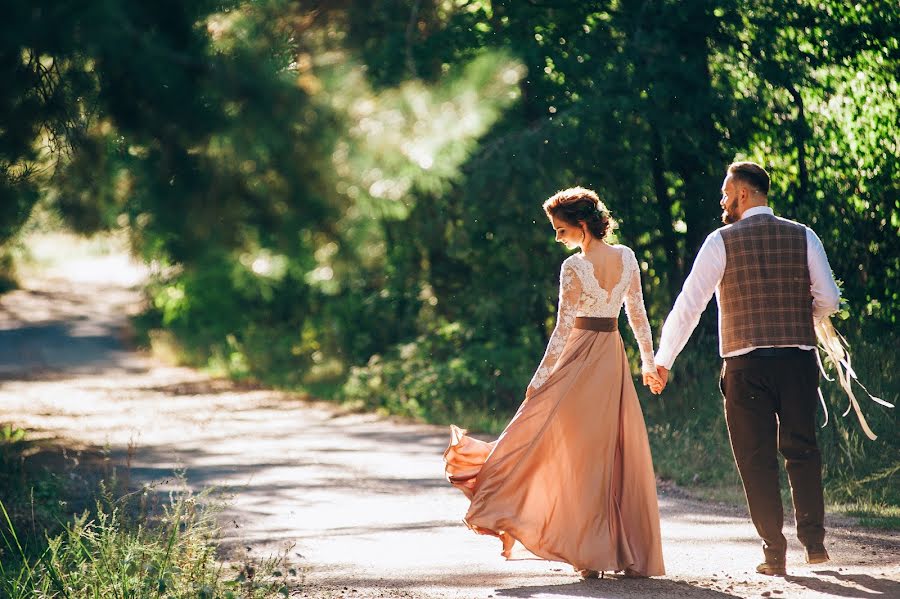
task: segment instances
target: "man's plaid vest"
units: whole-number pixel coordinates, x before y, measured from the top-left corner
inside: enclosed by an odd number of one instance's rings
[[[804,225],[768,214],[760,214],[745,218],[720,230],[726,253],[726,266],[719,287],[720,343],[723,354],[751,347],[803,345],[816,346],[812,309],[812,300],[807,255],[806,231]]]

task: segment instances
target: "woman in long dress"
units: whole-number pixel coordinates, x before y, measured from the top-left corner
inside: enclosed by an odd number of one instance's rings
[[[543,203],[559,242],[582,249],[562,262],[557,322],[543,358],[512,421],[495,442],[487,443],[467,436],[465,431],[451,425],[451,443],[444,455],[447,479],[471,500],[464,522],[475,532],[500,537],[507,559],[516,541],[537,557],[569,563],[584,577],[596,577],[605,571],[622,572],[627,576],[656,576],[664,574],[655,479],[646,429],[617,322],[623,302],[640,349],[644,382],[657,389],[659,384],[653,359],[652,337],[644,306],[637,260],[631,248],[604,242],[611,222],[609,214],[594,192],[580,187],[561,191]]]

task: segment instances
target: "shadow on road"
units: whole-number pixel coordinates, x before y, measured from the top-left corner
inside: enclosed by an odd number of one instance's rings
[[[504,577],[492,577],[488,579],[478,575],[467,578],[457,573],[434,576],[417,577],[413,580],[402,577],[388,577],[373,579],[355,577],[349,582],[345,576],[325,577],[317,582],[323,587],[345,588],[349,585],[355,588],[377,588],[393,590],[397,596],[409,596],[404,593],[407,589],[418,589],[424,587],[458,589],[470,586],[474,588],[494,587],[493,596],[526,599],[536,597],[557,596],[570,598],[637,599],[652,597],[679,599],[729,599],[742,596],[666,579],[626,579],[618,576],[560,584],[541,584],[540,580],[546,578],[548,574],[531,573],[525,574],[520,572],[509,576],[519,582],[525,579],[533,579],[537,584],[503,588]],[[334,573],[338,574],[346,571],[338,568]]]
[[[741,596],[699,587],[683,582],[662,579],[640,579],[636,580],[612,577],[550,586],[523,586],[506,589],[498,589],[496,593],[498,597],[524,598],[552,595],[575,597],[613,599],[644,599],[648,597],[660,597],[684,599],[721,599]]]
[[[74,374],[91,374],[113,370],[129,373],[138,373],[146,370],[135,364],[134,356],[125,349],[118,339],[121,328],[114,326],[99,327],[93,325],[90,332],[84,330],[78,321],[53,321],[0,331],[0,381],[27,380],[38,380],[45,381],[58,380]]]
[[[879,578],[866,574],[846,574],[831,570],[815,571],[816,577],[792,576],[786,576],[785,580],[817,592],[837,597],[867,598],[875,596],[886,597],[900,597],[900,582],[884,578]],[[837,582],[830,581],[824,577],[833,577]],[[851,583],[851,586],[845,583]]]

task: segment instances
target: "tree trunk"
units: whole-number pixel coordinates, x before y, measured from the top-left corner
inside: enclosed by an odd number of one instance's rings
[[[799,187],[797,195],[798,203],[806,199],[809,187],[809,179],[805,145],[808,134],[808,128],[803,101],[800,92],[789,82],[786,86],[787,91],[789,92],[798,111],[797,118],[794,124],[794,140],[797,148],[799,172]]]
[[[667,285],[669,290],[670,296],[665,303],[671,303],[679,292],[679,288],[684,277],[684,261],[678,251],[677,241],[672,221],[672,199],[669,195],[664,177],[665,167],[665,161],[661,136],[657,125],[651,122],[651,170],[663,247],[668,265]]]

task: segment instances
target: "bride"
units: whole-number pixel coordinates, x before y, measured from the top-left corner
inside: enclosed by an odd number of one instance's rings
[[[465,522],[474,532],[500,537],[507,559],[517,541],[533,554],[542,558],[569,563],[585,578],[596,577],[607,571],[623,572],[627,576],[656,576],[664,574],[655,480],[646,429],[617,323],[623,302],[640,350],[644,383],[655,390],[661,386],[653,360],[652,337],[643,302],[638,263],[632,249],[604,241],[613,222],[594,191],[577,186],[557,193],[542,204],[561,244],[582,250],[562,262],[557,322],[543,358],[526,391],[523,403],[496,442],[488,443],[467,436],[465,431],[451,424],[451,443],[444,455],[447,480],[471,499]]]

